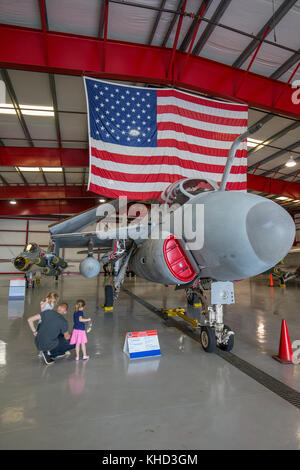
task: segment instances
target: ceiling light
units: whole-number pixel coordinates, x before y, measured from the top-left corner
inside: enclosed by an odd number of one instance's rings
[[[21,110],[23,115],[40,116],[50,117],[54,117],[54,111],[50,112],[51,111],[46,111],[30,110],[26,109],[28,110]]]
[[[262,140],[259,140],[251,138],[247,138],[247,146],[251,147],[255,147],[263,142]]]
[[[42,167],[42,170],[45,172],[62,172],[62,168],[60,167]]]
[[[19,107],[24,115],[46,116],[54,116],[54,107],[44,106],[23,105],[19,105]],[[15,108],[14,108],[13,104],[1,103],[0,104],[0,114],[16,114]]]
[[[286,200],[290,198],[282,196],[280,197],[275,198],[278,200]]]
[[[22,172],[39,172],[40,170],[40,168],[38,167],[18,167],[18,169]]]
[[[11,199],[10,204],[14,205],[18,203],[14,200],[12,200]]]
[[[293,157],[294,156],[290,156],[288,161],[285,164],[285,166],[290,167],[292,167],[296,165],[297,164]]]
[[[99,199],[99,202],[102,203],[106,202],[106,199]]]

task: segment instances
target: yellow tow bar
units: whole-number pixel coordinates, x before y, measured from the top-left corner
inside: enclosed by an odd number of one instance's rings
[[[189,317],[185,314],[185,309],[183,308],[177,308],[173,309],[168,309],[170,310],[165,309],[161,309],[161,311],[162,313],[167,315],[168,317],[177,316],[190,323],[191,325],[192,323],[193,328],[199,328],[199,322],[197,319],[193,319]]]

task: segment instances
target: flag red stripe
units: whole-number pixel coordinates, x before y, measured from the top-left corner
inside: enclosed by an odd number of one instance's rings
[[[189,110],[178,106],[170,105],[157,105],[157,113],[160,114],[165,114],[163,113],[179,115],[185,118],[193,119],[195,120],[204,122],[230,126],[247,126],[247,119],[243,119],[227,118],[220,116],[210,115]]]
[[[240,134],[234,134],[217,132],[200,129],[171,122],[158,122],[157,127],[158,131],[169,131],[169,130],[183,133],[189,135],[195,136],[200,138],[209,139],[216,141],[233,142]]]
[[[174,139],[158,139],[157,142],[158,147],[169,147],[176,148],[179,150],[187,151],[192,153],[212,156],[219,157],[228,157],[229,149],[219,149],[200,146],[186,142],[178,141]],[[242,150],[238,149],[236,153],[236,157],[245,157],[246,150]]]
[[[91,155],[102,160],[106,160],[111,161],[117,163],[121,163],[131,165],[143,165],[148,166],[159,165],[163,165],[163,164],[172,166],[175,165],[188,169],[194,169],[198,171],[203,171],[203,167],[214,167],[219,170],[223,171],[225,165],[213,165],[209,163],[205,163],[197,162],[191,160],[181,159],[176,156],[165,156],[165,155],[149,157],[137,156],[132,156],[117,154],[99,150],[92,146],[91,151]],[[247,170],[246,165],[233,165],[231,173],[246,173]],[[243,156],[242,153],[247,151],[241,151],[241,157],[246,157],[246,152]]]
[[[172,89],[173,90],[157,90],[157,97],[175,97],[183,100],[189,102],[209,107],[210,108],[215,108],[225,110],[240,112],[247,112],[249,108],[245,105],[241,105],[231,104],[224,102],[219,102],[210,100],[206,100],[202,98],[183,93]]]
[[[90,183],[89,187],[89,191],[95,192],[97,194],[105,196],[111,198],[116,198],[120,196],[127,196],[129,200],[130,199],[137,200],[142,200],[155,199],[159,197],[161,193],[161,191],[148,192],[135,192],[129,191],[115,190],[111,188],[100,186]]]
[[[172,183],[180,179],[184,178],[184,176],[179,174],[170,174],[166,173],[154,174],[150,173],[144,174],[133,174],[115,171],[108,170],[101,168],[92,165],[91,170],[93,175],[112,180],[117,181],[136,183],[147,183],[164,182],[168,182]],[[202,171],[207,172],[218,173],[214,171],[210,171],[210,169],[203,168]],[[236,174],[242,174],[246,173],[242,167],[243,171],[234,173]],[[221,181],[222,171],[224,170],[224,166],[219,175]]]
[[[129,199],[138,200],[156,199],[161,195],[162,191],[146,192],[136,192],[117,190],[111,188],[100,186],[90,183],[89,190],[97,194],[105,196],[110,198],[113,197],[117,197],[126,195]],[[247,182],[238,182],[236,183],[227,183],[227,190],[231,190],[238,191],[247,189]]]

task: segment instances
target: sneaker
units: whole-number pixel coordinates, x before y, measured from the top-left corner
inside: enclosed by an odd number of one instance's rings
[[[54,360],[47,352],[43,351],[42,352],[42,356],[46,365],[48,365],[54,363]]]
[[[85,355],[84,357],[83,355],[83,360],[88,360],[89,359],[89,355]]]

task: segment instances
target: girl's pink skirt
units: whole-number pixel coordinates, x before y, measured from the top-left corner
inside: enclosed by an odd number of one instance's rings
[[[87,338],[85,330],[79,330],[73,329],[72,335],[70,341],[70,345],[77,344],[83,344],[87,343]]]

